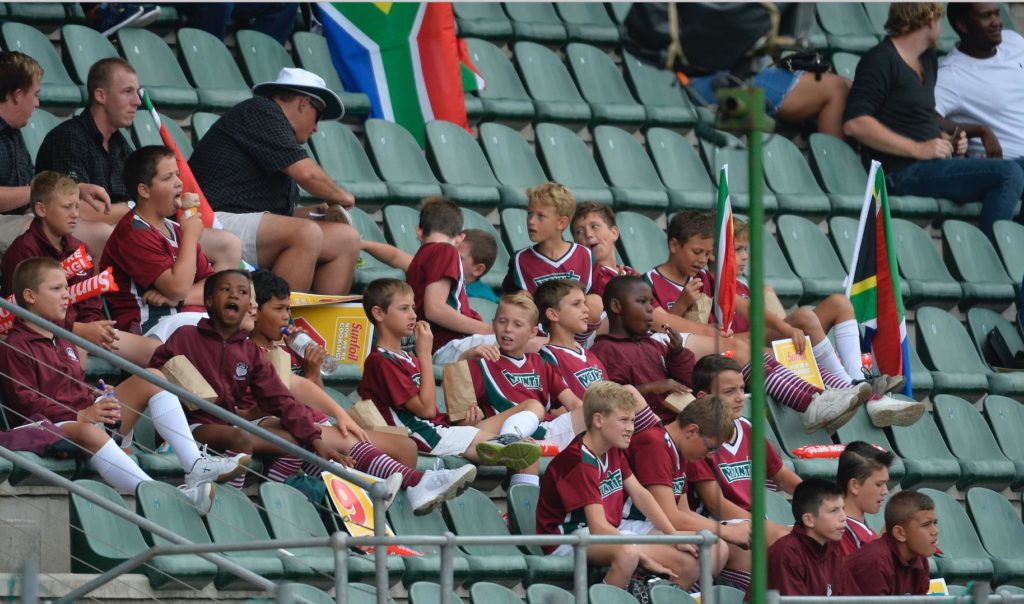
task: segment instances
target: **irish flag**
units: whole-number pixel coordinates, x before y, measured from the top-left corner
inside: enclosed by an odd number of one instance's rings
[[[865,326],[865,343],[873,353],[876,370],[885,375],[903,375],[907,381],[903,394],[911,395],[911,378],[909,348],[896,253],[890,253],[894,246],[884,173],[879,162],[873,161],[870,169],[850,274],[847,279],[846,292],[852,304],[857,321]]]
[[[423,147],[425,123],[436,119],[449,121],[468,128],[463,92],[482,87],[483,80],[469,62],[465,46],[456,39],[454,17],[450,3],[394,3],[388,2],[330,3],[320,2],[318,8],[334,65],[346,90],[366,93],[371,101],[371,117],[397,122],[409,130]]]
[[[713,307],[716,320],[723,330],[730,330],[735,312],[736,289],[736,267],[733,237],[733,214],[729,194],[727,178],[728,165],[723,165],[720,172],[716,217],[716,251],[715,260],[716,268]]]

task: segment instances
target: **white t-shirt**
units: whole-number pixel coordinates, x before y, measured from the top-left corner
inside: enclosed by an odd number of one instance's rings
[[[1024,158],[1024,37],[1011,30],[1003,30],[1001,44],[997,47],[995,56],[987,59],[978,59],[968,56],[955,48],[940,61],[935,92],[936,111],[950,120],[968,123],[978,123],[990,126],[998,139],[1006,159]],[[971,142],[972,152],[980,149],[980,140]]]

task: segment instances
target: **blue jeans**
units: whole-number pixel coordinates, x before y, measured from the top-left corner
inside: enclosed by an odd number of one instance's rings
[[[888,192],[894,195],[910,195],[947,198],[960,203],[981,201],[983,205],[978,225],[986,235],[993,239],[993,226],[996,221],[1014,218],[1014,212],[1024,190],[1024,171],[1016,162],[1004,160],[965,158],[918,161],[887,176]]]
[[[194,4],[177,5],[189,16],[188,25],[205,31],[223,40],[226,34],[229,20],[234,17],[236,24],[242,27],[262,32],[272,37],[284,46],[294,26],[298,4],[291,3],[198,3]]]

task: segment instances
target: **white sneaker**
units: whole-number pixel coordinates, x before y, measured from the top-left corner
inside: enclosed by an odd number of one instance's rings
[[[251,458],[250,454],[240,453],[230,458],[218,456],[209,456],[205,454],[197,460],[190,471],[185,474],[185,486],[193,487],[206,482],[214,482],[223,483],[231,480],[245,472],[250,464]]]
[[[205,517],[211,510],[214,502],[216,490],[216,486],[210,482],[205,482],[195,486],[181,485],[178,488],[196,509],[201,516]]]
[[[814,396],[810,405],[803,415],[803,422],[806,433],[811,433],[824,428],[831,434],[851,419],[856,412],[858,406],[866,402],[872,394],[871,386],[865,382],[849,388],[835,389],[828,389],[821,393]]]
[[[460,494],[476,478],[476,467],[472,465],[466,465],[456,469],[438,469],[426,471],[418,485],[406,489],[406,496],[413,509],[415,515],[424,515],[429,513],[439,504]]]
[[[881,428],[892,426],[910,426],[920,419],[926,409],[925,404],[917,401],[907,401],[895,399],[885,396],[869,400],[866,406],[868,414],[872,422],[876,427]]]
[[[382,481],[387,489],[387,494],[384,501],[385,510],[389,509],[394,501],[402,485],[403,479],[403,474],[396,472],[388,477],[388,478]]]

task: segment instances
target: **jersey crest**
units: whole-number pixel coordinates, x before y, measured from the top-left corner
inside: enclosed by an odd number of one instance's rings
[[[603,372],[597,367],[586,367],[572,374],[586,390],[592,384],[603,380],[604,378]]]
[[[738,481],[751,479],[751,462],[747,460],[736,462],[719,464],[719,468],[728,483],[732,483]]]
[[[538,390],[542,389],[539,375],[535,372],[519,373],[513,373],[507,370],[503,369],[501,373],[512,387],[521,386],[529,389]]]
[[[606,478],[599,483],[599,490],[602,498],[605,498],[623,489],[623,484],[621,470],[617,469],[608,474]]]
[[[685,492],[686,486],[686,476],[685,475],[681,476],[674,477],[672,484],[673,494],[677,496],[681,496]]]
[[[556,280],[567,280],[582,281],[581,276],[571,269],[570,271],[564,272],[557,272],[533,278],[534,286],[538,287],[545,282]]]

